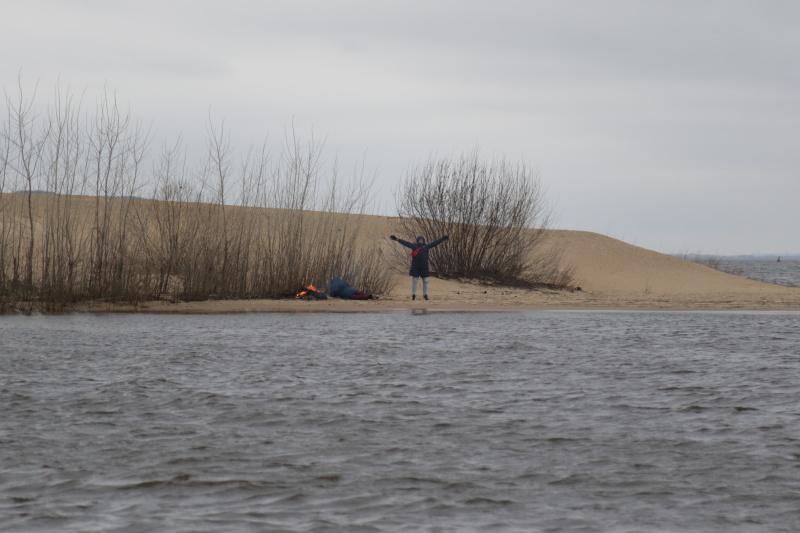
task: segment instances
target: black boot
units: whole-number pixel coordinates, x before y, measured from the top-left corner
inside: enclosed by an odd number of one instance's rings
[[[415,300],[416,299],[416,295],[412,294],[412,300]]]
[[[428,298],[427,294],[426,294],[424,295],[423,296],[424,300],[426,300],[427,302]]]

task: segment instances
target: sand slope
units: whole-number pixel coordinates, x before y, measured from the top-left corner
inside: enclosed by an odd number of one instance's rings
[[[764,290],[771,286],[714,270],[697,263],[627,244],[621,241],[595,233],[572,231],[552,231],[551,245],[564,251],[565,259],[576,267],[577,282],[584,290],[606,292],[622,291],[655,294],[710,293],[735,290]]]

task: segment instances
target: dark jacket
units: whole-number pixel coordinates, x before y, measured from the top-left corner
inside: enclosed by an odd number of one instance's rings
[[[357,290],[350,286],[347,282],[340,278],[332,278],[330,281],[330,297],[338,297],[344,299],[349,299]]]
[[[411,267],[409,273],[410,276],[419,277],[429,277],[429,251],[449,238],[446,236],[429,243],[423,245],[416,256],[411,258]],[[398,238],[397,242],[410,249],[413,251],[421,247],[419,244],[406,241]]]

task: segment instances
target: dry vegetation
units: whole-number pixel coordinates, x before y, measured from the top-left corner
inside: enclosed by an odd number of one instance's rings
[[[321,143],[312,139],[303,143],[290,132],[275,156],[264,146],[235,161],[225,126],[209,126],[204,162],[188,168],[183,144],[164,145],[149,164],[150,134],[108,95],[100,96],[91,114],[84,111],[84,101],[59,93],[44,113],[37,110],[20,86],[18,98],[6,97],[6,116],[0,131],[0,312],[15,309],[61,310],[79,302],[102,300],[134,303],[157,299],[182,300],[275,298],[293,295],[309,282],[323,287],[332,276],[340,276],[366,292],[383,293],[390,287],[391,264],[382,257],[382,247],[363,243],[364,225],[359,219],[369,206],[372,179],[359,170],[342,180],[337,165],[324,166]],[[532,253],[540,241],[545,224],[542,193],[525,168],[484,165],[476,158],[463,160],[453,175],[447,163],[432,163],[410,177],[400,208],[403,224],[410,234],[451,235],[451,243],[436,253],[433,267],[448,276],[478,277],[499,281],[569,285],[569,273],[559,268],[557,257]],[[152,200],[138,197],[146,190]]]
[[[234,162],[227,132],[210,126],[206,160],[198,170],[187,170],[181,142],[163,148],[156,164],[148,172],[157,202],[135,197],[142,187],[143,163],[150,137],[112,100],[102,97],[92,118],[85,120],[79,105],[70,97],[61,99],[44,114],[39,114],[28,100],[6,98],[7,114],[0,136],[0,309],[28,307],[55,311],[78,301],[113,300],[136,302],[160,298],[183,300],[218,298],[273,298],[294,294],[307,282],[324,286],[331,276],[343,276],[364,290],[382,293],[389,284],[389,270],[359,245],[360,227],[355,220],[368,204],[371,181],[359,173],[343,184],[336,167],[322,168],[322,144],[313,140],[303,143],[289,134],[275,159],[265,149]]]
[[[429,241],[445,235],[451,236],[449,242],[437,248],[431,259],[432,268],[444,277],[477,279],[509,285],[528,286],[569,287],[572,283],[572,270],[564,264],[557,250],[542,247],[550,224],[551,216],[538,175],[524,163],[513,164],[503,159],[485,161],[477,150],[456,158],[430,158],[427,162],[412,169],[405,178],[398,196],[398,212],[402,220],[397,231],[413,241],[414,235],[424,235]]]

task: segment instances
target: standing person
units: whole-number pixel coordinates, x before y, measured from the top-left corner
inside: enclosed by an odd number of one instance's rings
[[[412,259],[409,274],[412,278],[412,300],[416,300],[416,294],[419,278],[422,277],[423,283],[423,298],[428,301],[429,261],[429,250],[450,238],[446,235],[438,239],[427,245],[424,236],[418,236],[415,244],[398,238],[394,234],[389,237],[395,241],[412,250],[411,255]]]

